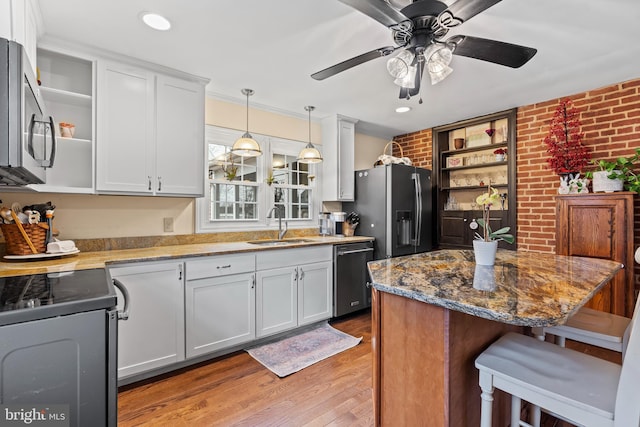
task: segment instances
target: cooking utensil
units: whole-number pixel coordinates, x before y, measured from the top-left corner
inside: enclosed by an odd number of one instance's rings
[[[20,232],[24,238],[27,243],[33,254],[37,254],[38,252],[25,230],[23,226],[15,212],[11,211],[11,214]]]
[[[354,212],[351,212],[346,218],[346,222],[353,225],[356,224],[358,224],[360,220],[360,218],[358,214]]]

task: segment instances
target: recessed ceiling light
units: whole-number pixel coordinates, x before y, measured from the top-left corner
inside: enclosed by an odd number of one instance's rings
[[[145,12],[140,16],[145,24],[154,29],[161,31],[165,31],[171,29],[171,24],[168,19],[158,14]]]
[[[398,113],[403,113],[407,112],[411,110],[411,107],[405,106],[401,107],[399,107],[394,110]]]

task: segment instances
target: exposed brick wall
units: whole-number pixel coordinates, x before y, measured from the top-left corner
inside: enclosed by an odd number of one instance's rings
[[[517,221],[518,249],[526,251],[555,252],[555,198],[560,178],[548,167],[546,147],[543,141],[549,130],[550,122],[560,99],[553,99],[548,101],[518,108],[517,119]],[[631,156],[640,144],[640,78],[569,96],[579,111],[584,134],[583,143],[591,149],[593,158],[610,160],[622,156]],[[417,166],[432,168],[432,151],[431,128],[417,132],[398,136],[393,139],[401,144],[405,155]],[[640,195],[636,198],[634,214],[635,232],[634,248],[640,247]],[[640,267],[635,265],[635,290],[640,289]],[[400,155],[397,147],[393,155]]]
[[[394,140],[400,144],[402,148],[402,154],[397,145],[394,144],[393,156],[398,156],[402,155],[411,159],[412,163],[416,166],[423,167],[428,169],[432,168],[432,129],[427,129],[416,132],[394,137]]]

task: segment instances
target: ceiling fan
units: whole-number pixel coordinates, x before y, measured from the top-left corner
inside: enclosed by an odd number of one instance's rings
[[[399,50],[398,54],[390,58],[387,63],[387,68],[395,83],[400,86],[400,99],[409,99],[420,92],[420,85],[425,68],[433,85],[440,82],[453,71],[449,66],[453,55],[464,56],[518,69],[536,55],[537,49],[498,41],[463,35],[457,35],[444,39],[450,29],[458,26],[502,0],[458,0],[450,6],[438,0],[417,0],[398,10],[388,2],[399,3],[394,0],[338,0],[372,18],[391,29],[395,46],[382,47],[352,58],[310,75],[317,80],[322,80],[361,64],[380,57],[388,56]]]

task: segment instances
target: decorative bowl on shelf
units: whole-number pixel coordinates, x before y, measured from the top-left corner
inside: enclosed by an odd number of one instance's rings
[[[75,125],[71,123],[61,122],[59,124],[60,132],[60,136],[63,137],[69,138],[73,138],[75,131]]]

